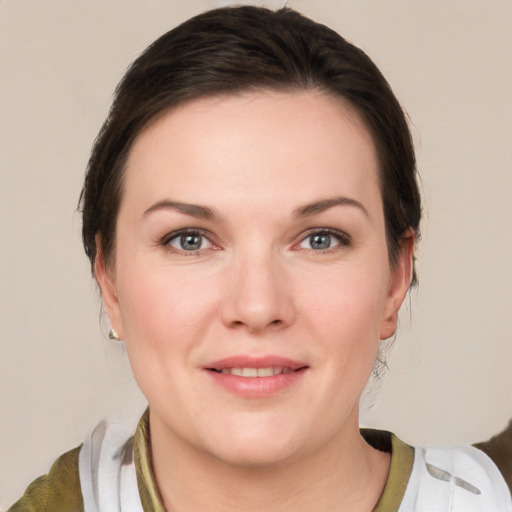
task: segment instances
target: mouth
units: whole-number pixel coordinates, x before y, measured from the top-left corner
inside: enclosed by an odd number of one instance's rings
[[[277,356],[251,356],[241,355],[229,357],[212,363],[204,368],[212,378],[212,382],[231,393],[241,397],[250,399],[270,397],[292,388],[302,382],[307,371],[310,367],[306,364],[288,358]]]
[[[246,377],[250,378],[259,377],[259,378],[272,377],[277,375],[293,373],[308,368],[304,366],[295,369],[290,367],[276,366],[270,366],[268,367],[224,367],[220,369],[214,368],[207,368],[208,370],[225,375],[234,375],[240,377]]]

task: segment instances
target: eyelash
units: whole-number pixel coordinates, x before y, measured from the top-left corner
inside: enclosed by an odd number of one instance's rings
[[[308,239],[316,235],[326,235],[333,238],[337,240],[339,244],[325,249],[316,250],[312,248],[305,249],[314,253],[323,254],[334,252],[342,248],[346,248],[352,246],[352,240],[350,236],[346,233],[332,228],[317,228],[309,231],[306,235],[302,237],[299,243],[300,244],[304,243]]]
[[[196,256],[201,254],[205,249],[192,250],[188,251],[184,249],[178,249],[171,246],[170,244],[172,241],[184,236],[198,236],[203,238],[207,240],[213,246],[214,250],[219,249],[215,245],[211,240],[211,234],[210,234],[199,229],[184,229],[175,231],[166,235],[160,240],[159,244],[170,251],[181,255],[188,256]]]
[[[165,235],[159,242],[160,245],[172,252],[185,256],[197,256],[207,249],[188,250],[175,248],[170,245],[172,241],[176,240],[180,237],[187,236],[198,236],[204,238],[213,246],[213,250],[219,249],[210,238],[212,235],[199,229],[182,229]],[[294,244],[295,247],[303,243],[310,238],[316,235],[326,235],[335,239],[339,242],[336,246],[318,250],[311,248],[306,248],[307,251],[320,254],[330,253],[345,247],[349,247],[353,244],[351,238],[347,233],[331,228],[318,228],[309,230],[305,235],[303,235],[298,243]]]

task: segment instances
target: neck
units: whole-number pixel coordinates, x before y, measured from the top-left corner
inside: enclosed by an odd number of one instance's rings
[[[198,450],[180,438],[169,434],[158,421],[151,420],[150,424],[152,447],[153,469],[158,487],[167,511],[200,512],[207,510],[217,512],[244,511],[249,512],[267,510],[274,512],[288,511],[301,512],[320,510],[327,512],[370,512],[374,507],[384,487],[389,470],[390,456],[369,446],[360,435],[357,424],[337,434],[329,443],[302,457],[269,466],[250,466],[232,465]]]

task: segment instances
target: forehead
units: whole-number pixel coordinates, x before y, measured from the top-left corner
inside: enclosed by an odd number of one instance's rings
[[[193,202],[222,203],[223,198],[248,197],[255,201],[259,195],[267,199],[272,195],[281,205],[289,201],[308,202],[312,196],[332,196],[333,192],[357,194],[359,199],[374,200],[376,190],[380,198],[377,174],[377,163],[374,144],[370,134],[354,108],[342,100],[316,91],[287,93],[265,91],[200,99],[183,104],[167,113],[146,128],[135,140],[127,162],[123,203],[133,199],[146,204],[159,200],[167,196]]]

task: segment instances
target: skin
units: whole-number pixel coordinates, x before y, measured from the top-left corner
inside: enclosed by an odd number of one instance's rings
[[[153,470],[167,510],[275,510],[370,511],[380,497],[389,469],[389,456],[368,446],[358,432],[358,401],[373,367],[380,340],[391,336],[411,278],[412,233],[407,233],[397,265],[390,268],[374,144],[358,115],[347,103],[317,92],[283,93],[265,92],[201,99],[179,106],[146,128],[135,141],[127,163],[123,195],[117,225],[116,251],[113,265],[107,268],[99,249],[95,270],[109,319],[125,343],[134,375],[149,403]],[[255,398],[239,396],[217,385],[206,367],[213,361],[239,354],[252,356],[277,355],[299,361],[307,367],[292,385],[270,396]],[[185,251],[177,231],[191,228],[204,234],[198,251]],[[216,211],[217,219],[197,217],[198,211],[161,205],[166,201],[200,205]],[[325,249],[312,246],[312,232],[325,236],[325,229],[334,230]],[[340,204],[318,202],[343,197]],[[317,204],[306,213],[303,206]]]

